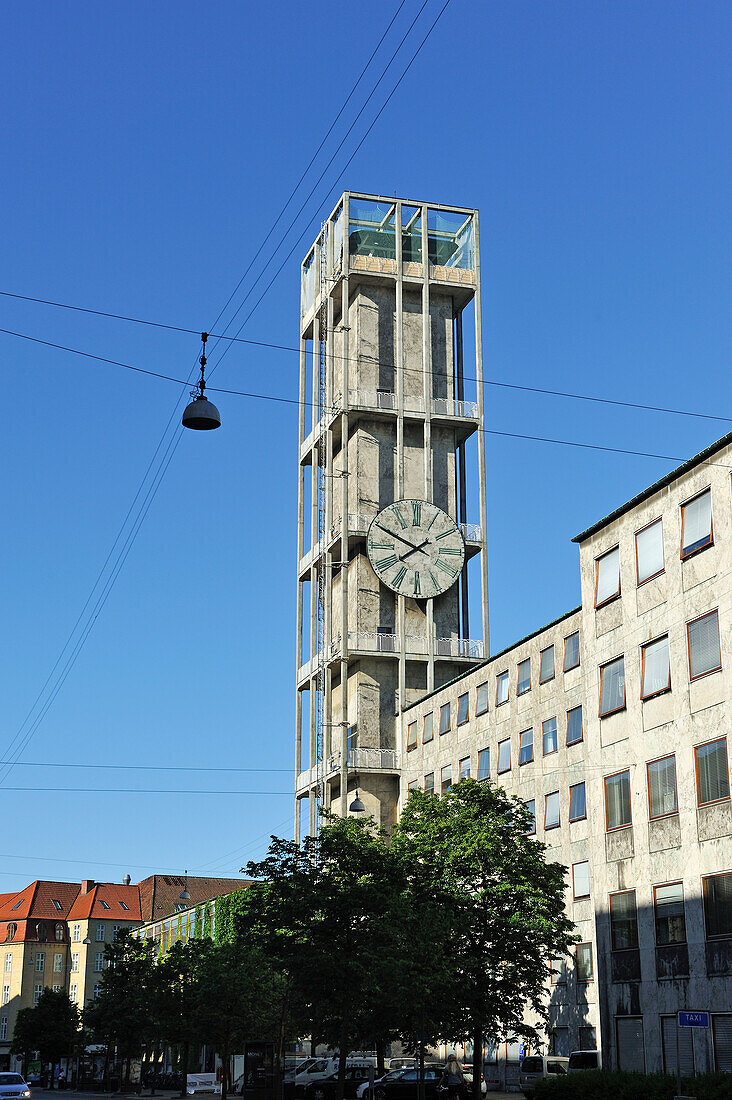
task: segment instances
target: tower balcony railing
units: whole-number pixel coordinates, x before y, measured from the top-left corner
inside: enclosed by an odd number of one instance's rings
[[[397,751],[392,749],[383,749],[375,747],[357,747],[347,750],[347,766],[349,770],[376,771],[384,771],[397,772],[399,767]],[[338,751],[328,757],[326,774],[330,774],[341,770],[342,753]]]
[[[476,524],[466,524],[460,524],[460,529],[464,539],[467,542],[482,543],[482,529],[480,525]]]
[[[375,409],[385,411],[398,411],[398,401],[396,393],[386,390],[368,391],[360,390],[349,390],[349,402],[352,407]],[[432,398],[431,407],[432,415],[476,419],[478,415],[478,406],[476,402],[446,398]],[[402,401],[404,413],[424,414],[425,404],[423,397],[404,395]]]
[[[371,654],[391,654],[397,657],[400,653],[400,636],[394,633],[348,632],[348,652]],[[435,657],[476,660],[484,656],[484,646],[481,640],[458,638],[436,638],[434,644]],[[302,684],[321,667],[340,657],[342,651],[340,635],[327,646],[321,649],[297,670],[297,684]],[[407,657],[426,657],[429,653],[428,639],[422,636],[406,635],[404,649]]]

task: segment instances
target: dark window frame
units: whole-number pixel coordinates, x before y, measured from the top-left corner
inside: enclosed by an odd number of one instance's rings
[[[632,802],[632,789],[630,779],[630,767],[603,776],[603,789],[605,804],[605,814],[606,832],[613,832],[632,827],[633,823]],[[611,779],[624,774],[628,776],[629,807],[630,809],[630,820],[625,823],[611,827],[609,826],[608,811],[607,788],[607,780]]]
[[[412,751],[418,747],[418,720],[415,719],[414,721],[408,724],[407,728],[406,749],[408,753]],[[413,742],[410,742],[410,731],[413,731],[414,735]]]
[[[600,674],[598,712],[598,716],[602,719],[624,711],[627,706],[627,682],[625,674],[624,663],[625,654],[623,653],[605,662],[601,665],[599,670]],[[623,662],[623,676],[624,688],[622,705],[610,710],[602,712],[602,697],[603,681],[605,670],[612,665],[616,664],[619,660]]]
[[[729,939],[730,932],[715,933],[711,934],[709,931],[709,918],[707,898],[708,894],[707,884],[709,880],[720,878],[732,878],[732,871],[721,871],[702,876],[702,894],[704,907],[705,927],[705,936],[707,940],[716,940]]]
[[[564,649],[563,672],[566,673],[580,666],[581,660],[580,638],[579,637],[580,633],[579,629],[564,638]],[[571,665],[567,665],[567,641],[577,635],[577,660],[575,664]]]
[[[556,655],[554,642],[540,650],[539,659],[539,685],[550,682],[556,677]],[[551,675],[544,678],[542,678],[542,674],[543,654],[552,649],[552,670]]]
[[[468,723],[470,719],[470,708],[469,704],[470,696],[470,692],[466,691],[459,696],[457,700],[457,715],[456,728],[457,728]],[[461,719],[460,715],[461,709],[461,700],[465,700],[465,706],[466,708],[464,717]]]
[[[615,891],[609,893],[609,913],[611,944],[611,951],[637,950],[639,946],[638,912],[637,905],[637,893],[635,888]],[[631,943],[623,946],[616,946],[615,937],[615,930],[613,926],[613,901],[616,897],[633,895],[635,934],[635,943]]]
[[[594,600],[594,608],[598,609],[606,606],[621,596],[621,571],[620,548],[618,543],[595,558],[595,577]],[[600,567],[599,566],[600,561],[617,551],[618,557],[618,584],[617,591],[604,599],[599,604],[597,601],[597,593]]]
[[[572,878],[573,900],[584,900],[591,897],[591,886],[589,886],[589,860],[580,860],[572,864]],[[587,864],[588,868],[588,892],[585,894],[577,894],[575,887],[575,867],[582,864]]]
[[[686,626],[687,651],[689,675],[690,682],[694,682],[707,676],[712,675],[722,670],[722,660],[721,633],[719,621],[719,609],[717,607],[688,621]],[[719,647],[719,665],[696,675],[692,675],[691,662],[691,653],[689,628],[695,623],[712,616],[716,615]]]
[[[560,790],[545,793],[544,798],[545,802],[544,821],[544,831],[546,832],[561,827],[561,805]],[[557,820],[555,824],[551,825],[547,825],[546,821],[547,815],[547,799],[555,795],[557,796],[558,806]]]
[[[576,739],[572,741],[569,740],[569,715],[578,710],[583,711],[583,704],[578,704],[580,705],[570,708],[566,713],[567,717],[566,726],[566,746],[572,746],[581,743],[584,739],[584,717],[582,712],[581,716],[580,731],[580,736]]]
[[[653,884],[652,889],[652,894],[654,918],[654,936],[656,945],[662,947],[671,944],[686,944],[688,941],[688,936],[686,918],[686,901],[684,891],[684,884],[682,879],[674,879],[661,883]],[[684,921],[684,938],[681,940],[671,940],[661,943],[658,937],[658,910],[656,894],[657,889],[669,886],[677,886],[681,886],[683,915]]]
[[[476,717],[488,712],[489,708],[489,681],[486,681],[476,686],[476,692],[475,713]],[[481,708],[479,704],[480,692],[481,688],[485,688],[485,707]]]
[[[686,561],[714,545],[713,505],[711,484],[704,489],[696,493],[680,505],[681,511],[680,556],[681,562]],[[696,545],[691,549],[685,553],[684,550],[684,534],[685,512],[686,507],[707,493],[709,493],[710,499],[710,531],[708,540],[700,545]]]
[[[568,819],[570,823],[573,822],[587,819],[586,790],[586,780],[582,780],[574,784],[570,784],[569,789],[569,804]],[[579,786],[585,787],[585,803],[583,815],[572,817],[572,791]]]
[[[634,539],[636,570],[636,586],[637,588],[662,575],[665,573],[665,545],[663,537],[663,516],[659,517],[651,521],[635,532]],[[640,581],[639,571],[638,550],[638,536],[643,532],[660,523],[662,533],[661,542],[663,561],[663,565],[661,569]]]
[[[529,727],[519,732],[519,767],[523,766],[534,761],[534,748],[533,727]],[[526,760],[521,760],[522,750],[521,740],[524,734],[531,732],[531,756]]]
[[[656,637],[645,642],[641,646],[641,665],[640,688],[640,699],[644,702],[671,691],[671,669],[670,646],[670,640],[668,632],[661,634]],[[668,681],[666,686],[646,695],[643,694],[646,649],[666,638],[668,649]]]
[[[727,745],[727,739],[726,734],[719,737],[712,738],[693,747],[696,791],[697,807],[715,805],[730,801],[731,794],[730,789],[729,762],[729,755]],[[726,796],[705,802],[700,802],[699,770],[697,750],[703,747],[723,741],[725,745],[726,768],[728,792]]]
[[[497,768],[496,774],[505,774],[513,769],[511,759],[512,755],[510,750],[511,742],[511,738],[507,737],[498,742],[498,748],[496,764]],[[507,741],[509,745],[509,764],[508,768],[500,769],[501,745],[506,743]]]
[[[507,669],[496,675],[496,701],[495,703],[496,707],[507,704],[510,698],[510,677],[509,670]],[[499,689],[501,681],[503,677],[506,677],[507,690],[505,699],[499,701]]]
[[[576,979],[578,983],[586,984],[594,981],[594,962],[592,950],[592,941],[583,941],[575,944],[575,969]],[[579,973],[578,956],[579,949],[585,947],[589,948],[590,970],[590,977],[581,977]]]
[[[675,753],[670,753],[646,762],[646,767],[647,793],[649,820],[659,820],[667,817],[678,816],[679,812],[678,799],[678,780],[675,761]],[[651,765],[661,762],[668,759],[674,759],[674,774],[676,798],[676,809],[667,813],[657,814],[652,814],[650,776],[649,769]]]
[[[532,689],[533,676],[531,655],[517,662],[517,682],[516,691],[517,697],[527,693]],[[520,688],[520,668],[528,663],[529,668],[529,673],[528,686],[526,687]]]

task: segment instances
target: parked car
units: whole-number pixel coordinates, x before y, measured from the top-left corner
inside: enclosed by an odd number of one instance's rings
[[[1,1100],[6,1100],[6,1098],[30,1098],[31,1094],[29,1086],[21,1074],[14,1072],[0,1072],[0,1096]]]
[[[408,1068],[412,1068],[417,1065],[417,1059],[413,1057],[405,1057],[401,1056],[390,1059],[388,1064],[389,1070],[400,1070]]]
[[[333,1100],[337,1094],[338,1082],[338,1075],[336,1071],[327,1077],[313,1082],[305,1087],[304,1093],[306,1100]],[[365,1064],[346,1067],[344,1087],[344,1100],[356,1100],[358,1087],[363,1084],[367,1085],[372,1066]]]
[[[386,1073],[375,1079],[374,1084],[375,1087],[388,1079],[392,1079],[401,1075],[408,1067],[404,1067],[393,1069],[390,1067]],[[362,1100],[366,1096],[369,1085],[368,1076],[358,1087],[356,1091],[356,1100]]]
[[[419,1084],[419,1072],[417,1066],[397,1072],[393,1079],[389,1073],[374,1089],[374,1100],[417,1100]],[[440,1065],[427,1065],[424,1070],[425,1100],[435,1100],[438,1096],[438,1087],[442,1078],[444,1066]]]
[[[547,1077],[568,1074],[568,1058],[556,1056],[529,1055],[522,1060],[519,1073],[519,1086],[525,1097],[534,1097],[536,1081]]]
[[[568,1072],[573,1072],[591,1070],[598,1070],[602,1068],[602,1063],[601,1052],[596,1050],[592,1051],[577,1051],[571,1052],[568,1061]]]
[[[312,1060],[312,1064],[302,1071],[298,1071],[294,1076],[295,1097],[301,1097],[305,1096],[310,1085],[314,1082],[322,1080],[338,1072],[338,1057],[330,1057]],[[350,1055],[347,1059],[347,1068],[366,1067],[366,1079],[368,1075],[368,1070],[371,1065],[375,1066],[376,1058],[368,1055],[360,1056]]]

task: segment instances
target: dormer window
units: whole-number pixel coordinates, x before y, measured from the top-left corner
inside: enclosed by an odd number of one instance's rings
[[[53,904],[55,908],[58,912],[62,912],[63,906],[62,908],[62,903],[57,899],[52,899]]]
[[[110,905],[104,900],[100,899],[100,904],[102,908],[106,910],[110,910]]]
[[[120,900],[120,905],[123,910],[128,911],[129,911],[129,907],[124,901]]]
[[[20,908],[23,903],[24,899],[21,898],[12,908],[12,912]]]

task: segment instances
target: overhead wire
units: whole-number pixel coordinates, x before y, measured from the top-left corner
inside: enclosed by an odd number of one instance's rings
[[[138,514],[139,521],[133,521],[132,534],[128,537],[113,566],[112,571],[85,629],[65,666],[60,679],[52,690],[50,697],[33,722],[26,736],[22,738],[20,745],[15,751],[14,755],[16,760],[29,742],[52,703],[55,699],[77,657],[113,586],[136,538],[142,523],[147,514],[169,465],[181,437],[181,430],[179,426],[177,434],[173,436],[175,442],[171,449],[172,439],[153,477],[151,486]],[[22,723],[12,740],[9,747],[15,746],[21,736],[53,676],[69,647],[81,620],[103,576],[111,558],[128,522],[166,437],[168,431],[180,404],[181,394],[178,399],[164,430],[159,443],[151,459],[117,536],[92,588],[85,604],[55,663],[44,684]],[[403,6],[402,2],[388,25],[386,30],[369,59],[361,75],[363,76]],[[215,329],[221,319],[231,300],[232,295],[219,313],[211,327]],[[365,103],[367,104],[391,64],[390,60],[375,85]],[[14,765],[7,763],[0,777],[1,787]],[[324,144],[341,114],[341,110],[320,145]],[[361,80],[360,76],[349,95],[346,102],[351,98]],[[195,369],[194,365],[184,386],[189,386],[192,375]],[[291,195],[281,213],[276,220],[276,225],[285,209],[291,200]],[[363,111],[363,106],[355,121],[359,118]],[[234,292],[241,286],[242,278]],[[425,3],[417,14],[420,15]],[[348,133],[354,128],[352,123]],[[318,183],[322,178],[323,172],[319,178]]]
[[[16,766],[21,767],[82,769],[91,770],[112,770],[135,771],[210,773],[222,773],[226,774],[237,773],[292,773],[293,768],[245,768],[228,766],[219,768],[202,766],[174,766],[126,764],[60,762],[18,761]],[[5,760],[0,760],[0,766],[9,762]]]

